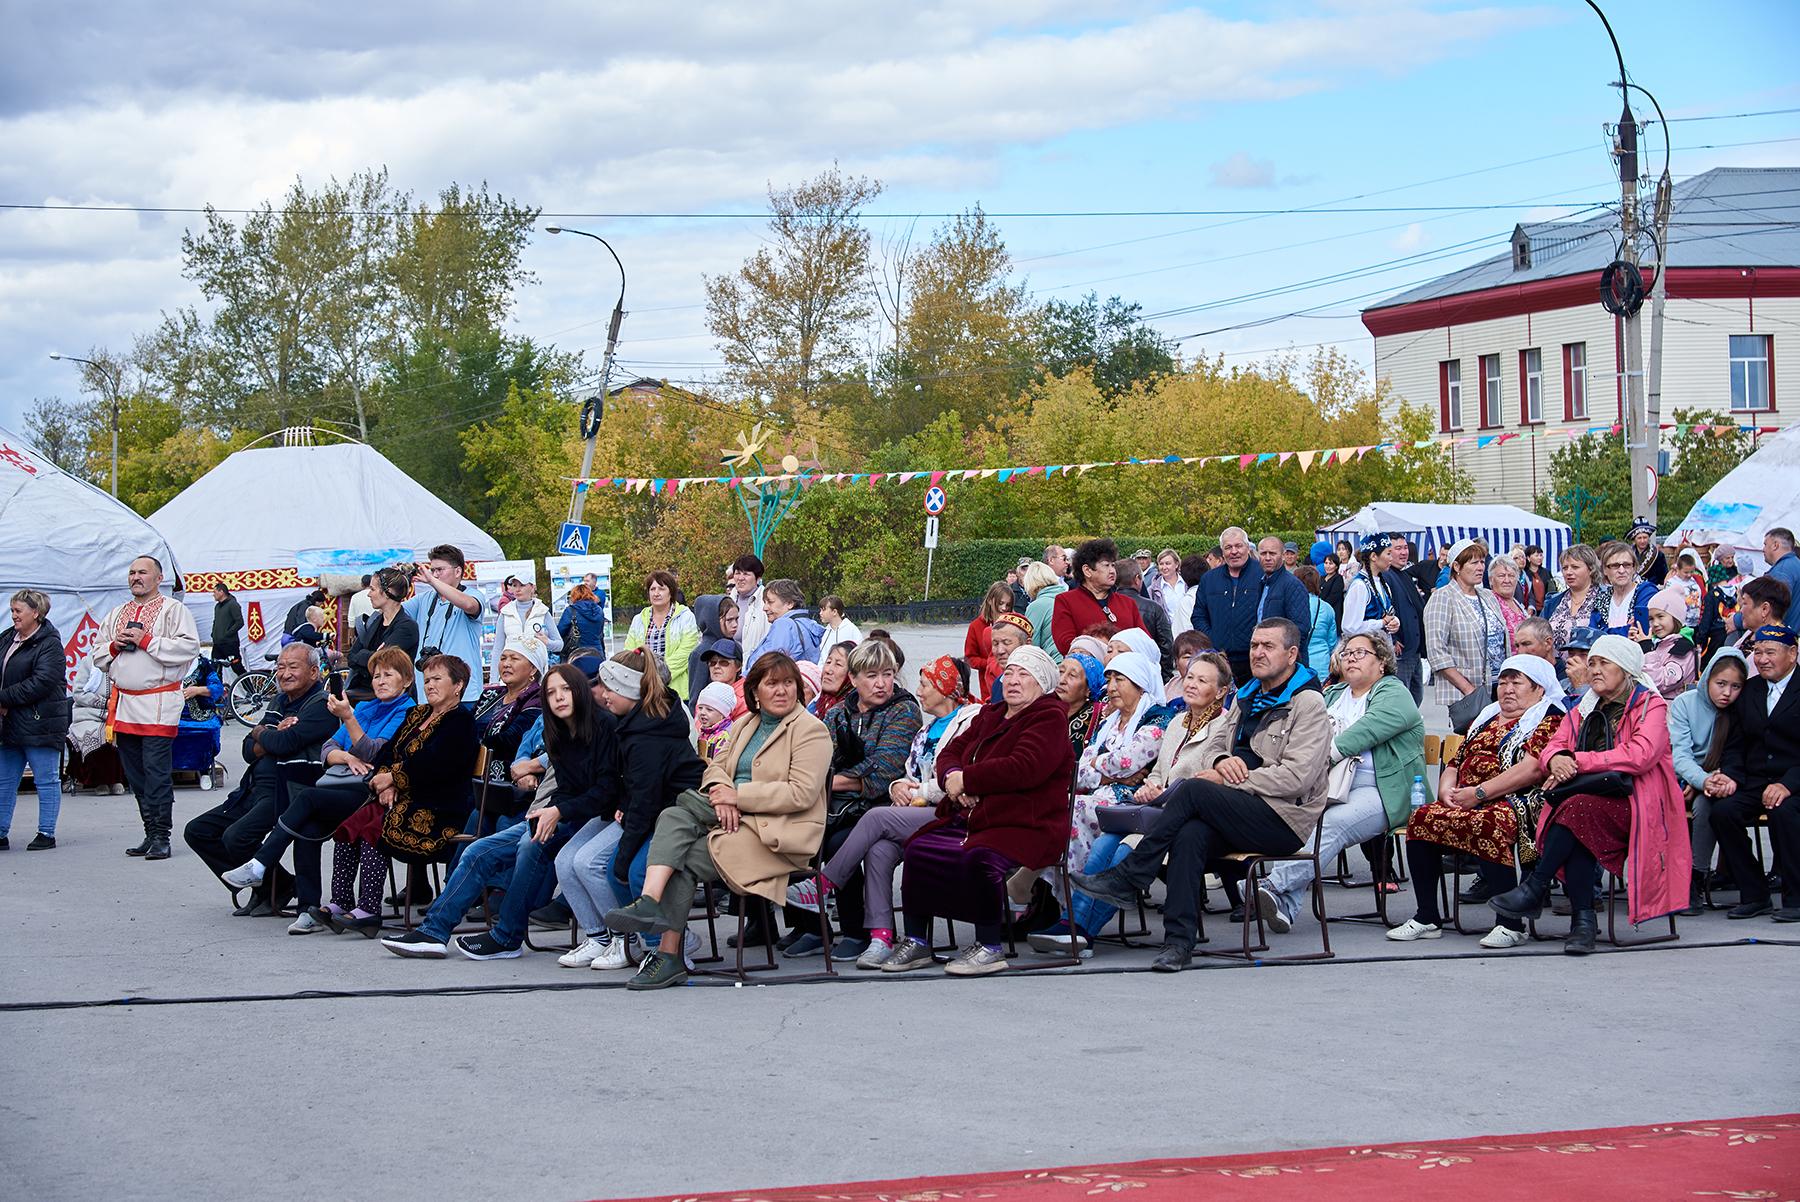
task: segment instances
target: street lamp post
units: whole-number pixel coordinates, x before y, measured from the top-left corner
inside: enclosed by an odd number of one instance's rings
[[[579,235],[599,242],[613,257],[621,278],[620,292],[611,316],[600,381],[600,406],[602,411],[608,394],[610,372],[624,313],[623,308],[626,280],[625,270],[616,252],[604,238],[590,232],[558,226],[547,226],[546,231],[552,235],[566,233]],[[585,481],[591,473],[601,413],[596,412],[591,419],[584,421],[587,426],[584,452],[580,478]],[[586,490],[578,485],[572,489],[570,521],[580,523],[585,508]]]
[[[118,374],[101,363],[89,359],[52,352],[49,356],[52,360],[74,362],[90,366],[108,383],[111,395],[111,453],[110,476],[111,495],[116,499],[118,495],[118,455],[120,396],[121,382]]]

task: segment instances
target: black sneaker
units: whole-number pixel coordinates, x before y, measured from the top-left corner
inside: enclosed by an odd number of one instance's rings
[[[670,955],[659,952],[654,952],[646,955],[638,971],[626,984],[627,990],[640,991],[660,989],[687,983],[689,975],[680,955]]]
[[[454,942],[457,950],[464,956],[473,960],[488,960],[518,958],[523,954],[522,946],[507,946],[497,939],[492,932],[457,937]]]
[[[1091,875],[1080,873],[1070,875],[1073,888],[1098,901],[1111,905],[1120,910],[1133,910],[1137,904],[1139,892],[1135,886],[1127,880],[1119,867],[1115,866],[1099,873]]]
[[[5,836],[0,836],[0,851],[10,850],[10,844],[9,837]]]
[[[407,958],[445,958],[447,954],[447,945],[417,929],[384,937],[379,942],[392,953]]]
[[[27,851],[47,850],[56,848],[56,839],[52,836],[38,832],[34,838],[26,847]]]
[[[532,912],[529,919],[532,926],[539,929],[552,930],[566,929],[572,920],[572,912],[566,902],[559,896],[553,898],[550,902]]]

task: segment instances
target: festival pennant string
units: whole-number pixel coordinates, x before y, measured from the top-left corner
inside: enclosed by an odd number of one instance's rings
[[[1245,472],[1263,465],[1296,462],[1301,472],[1358,461],[1368,454],[1406,449],[1454,448],[1471,445],[1478,451],[1524,437],[1577,437],[1621,433],[1622,425],[1610,424],[1550,431],[1511,431],[1488,434],[1439,436],[1402,444],[1391,441],[1374,444],[1293,451],[1244,452],[1196,456],[1165,455],[1080,463],[977,468],[922,468],[893,472],[834,472],[803,469],[793,473],[667,477],[600,477],[570,478],[577,492],[613,487],[633,494],[670,495],[700,485],[723,485],[733,489],[799,482],[802,487],[821,484],[853,485],[906,484],[922,480],[932,487],[947,482],[991,481],[999,483],[1085,475],[1093,470],[1151,466],[1233,464]],[[1781,427],[1664,423],[1658,428],[1684,435],[1691,432],[1719,435],[1735,432],[1754,434],[1778,433]]]

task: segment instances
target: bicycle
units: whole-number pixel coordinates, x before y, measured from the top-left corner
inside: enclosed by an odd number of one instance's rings
[[[266,711],[275,694],[276,685],[272,670],[265,668],[246,669],[228,686],[222,706],[223,715],[248,727],[255,726]]]

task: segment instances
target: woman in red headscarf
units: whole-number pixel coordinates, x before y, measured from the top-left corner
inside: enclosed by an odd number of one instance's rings
[[[857,959],[858,969],[879,969],[893,948],[893,878],[907,840],[936,817],[935,807],[944,795],[933,770],[938,751],[965,728],[981,708],[969,693],[969,664],[946,655],[921,666],[917,694],[925,719],[910,749],[904,775],[889,787],[889,804],[866,812],[843,844],[822,869],[826,885],[851,879],[860,864],[864,867],[864,900],[870,943]],[[788,904],[816,912],[821,900],[811,879],[789,887]]]

